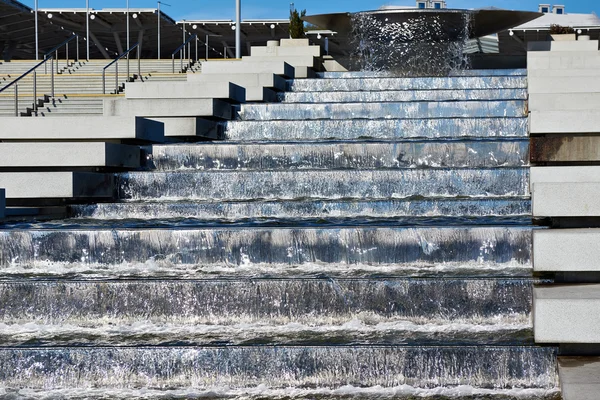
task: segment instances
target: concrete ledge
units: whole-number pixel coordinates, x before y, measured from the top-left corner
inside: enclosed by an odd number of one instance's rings
[[[590,40],[586,41],[550,41],[528,42],[527,45],[527,51],[543,51],[566,52],[598,51],[599,47],[598,46],[599,42],[596,40]]]
[[[579,183],[565,182],[563,183],[538,183],[532,184],[532,211],[534,217],[596,217],[600,215],[600,183]]]
[[[188,74],[187,77],[188,82],[231,82],[247,89],[247,90],[252,87],[261,87],[272,88],[279,91],[285,91],[287,87],[285,79],[272,73],[251,73],[229,74],[204,74]]]
[[[552,229],[550,230],[534,230],[533,235],[533,249],[534,271],[539,272],[596,272],[600,271],[600,229]]]
[[[563,78],[578,77],[586,77],[589,79],[597,79],[600,75],[600,70],[596,69],[529,69],[527,75],[529,79],[536,78],[542,78],[559,77]]]
[[[0,143],[0,168],[25,168],[66,167],[103,167],[140,168],[140,147],[119,144],[99,142],[47,142],[43,143],[35,142],[25,142],[23,143]]]
[[[113,197],[114,185],[114,179],[112,174],[105,174],[82,172],[0,172],[0,187],[6,188],[6,199],[34,199],[109,198]]]
[[[527,64],[528,70],[550,69],[557,70],[565,69],[569,70],[582,69],[596,69],[600,67],[600,52],[580,51],[561,52],[527,52]]]
[[[221,100],[215,99],[120,99],[104,98],[104,116],[138,116],[154,118],[155,117],[214,117],[222,119],[232,119],[232,105]]]
[[[219,139],[220,137],[218,122],[196,117],[165,117],[163,118],[156,118],[154,119],[165,124],[165,137],[200,137],[212,139]]]
[[[532,137],[530,141],[530,154],[531,162],[535,163],[550,162],[600,162],[600,136],[584,136],[563,135],[559,136]]]
[[[143,118],[137,118],[133,116],[108,118],[101,116],[96,117],[65,117],[37,118],[3,117],[0,132],[0,140],[13,140],[17,141],[34,140],[41,141],[56,140],[60,141],[81,140],[117,140],[134,139],[143,141],[160,142],[164,141],[164,125],[158,122]]]
[[[250,53],[251,57],[270,56],[282,57],[295,56],[306,56],[319,57],[322,55],[322,51],[321,46],[312,46],[308,45],[306,46],[276,46],[272,47],[266,46],[252,46],[250,49]]]
[[[1,219],[5,218],[6,212],[6,204],[5,189],[1,188],[3,189],[0,189],[0,219]]]
[[[600,391],[600,358],[596,357],[558,357],[558,361],[559,379],[561,387],[561,395],[563,400],[588,400],[597,398]]]
[[[140,83],[126,84],[125,95],[127,99],[215,99],[231,100],[236,103],[243,103],[246,99],[246,90],[236,84],[224,81],[220,82],[211,81],[213,82],[199,82],[195,83],[183,82],[144,82]]]
[[[530,179],[532,184],[541,182],[550,183],[564,183],[587,182],[600,182],[600,166],[560,166],[558,167],[532,167],[530,171]]]
[[[242,62],[256,62],[261,63],[279,61],[289,64],[295,68],[300,67],[308,67],[316,69],[320,69],[320,61],[319,57],[302,55],[294,55],[290,56],[246,56],[242,57]]]
[[[545,111],[539,111],[533,110],[530,114],[530,134],[551,134],[555,133],[560,134],[574,134],[579,133],[583,134],[592,133],[600,133],[600,112],[593,110],[567,110]]]
[[[572,110],[596,110],[600,109],[600,92],[595,93],[561,93],[551,94],[529,93],[529,111],[549,111]]]
[[[236,74],[259,73],[259,74],[268,73],[283,76],[292,79],[295,77],[295,72],[294,67],[289,64],[282,61],[252,62],[242,61],[210,61],[202,63],[202,74]]]
[[[584,76],[572,76],[568,77],[565,76],[561,77],[531,77],[528,81],[528,90],[530,94],[545,93],[553,94],[554,93],[583,93],[600,92],[600,80]]]
[[[600,285],[594,284],[592,285],[571,285],[534,288],[533,320],[535,343],[600,343],[600,293]]]

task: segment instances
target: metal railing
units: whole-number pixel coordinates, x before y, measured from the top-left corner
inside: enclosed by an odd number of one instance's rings
[[[50,60],[51,68],[51,91],[50,96],[54,98],[54,72],[54,54],[49,54],[44,59],[10,83],[2,88],[0,89],[0,93],[4,92],[11,87],[14,86],[15,100],[15,116],[19,117],[19,113],[18,106],[19,108],[18,88],[19,82],[24,78],[33,72],[33,111],[37,114],[38,109],[37,88],[37,69],[43,65],[46,65]]]
[[[56,70],[58,74],[59,68],[59,50],[63,47],[65,47],[65,53],[66,67],[70,67],[69,60],[70,60],[69,55],[69,43],[74,40],[76,40],[76,56],[74,61],[79,61],[79,35],[73,33],[73,35],[49,51],[44,55],[44,59],[47,59],[52,54],[56,64]],[[47,63],[44,71],[47,73]]]
[[[196,39],[196,44],[195,48],[196,52],[196,62],[198,59],[198,43],[197,38],[198,40],[196,33],[190,37],[176,49],[171,53],[172,61],[172,73],[175,73],[175,56],[179,51],[180,57],[180,71],[178,72],[183,72],[184,68],[183,59],[188,58],[187,67],[191,67],[193,60],[191,56],[191,41]],[[187,46],[187,58],[186,56],[186,45]]]
[[[117,94],[119,90],[119,85],[118,62],[119,60],[127,56],[127,81],[129,78],[129,55],[133,50],[137,48],[138,77],[141,77],[140,51],[139,42],[137,43],[116,58],[103,68],[102,76],[103,94],[106,94],[106,70],[114,64],[115,64],[115,94]]]

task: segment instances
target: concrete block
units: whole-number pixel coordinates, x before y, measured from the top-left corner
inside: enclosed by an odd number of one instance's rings
[[[322,50],[320,46],[286,46],[282,47],[252,46],[250,50],[250,54],[252,57],[259,56],[274,56],[278,57],[295,56],[307,56],[320,57],[322,54]]]
[[[21,143],[0,143],[0,168],[44,168],[51,167],[55,168],[70,167],[103,167],[140,168],[140,147],[112,143],[96,142],[23,142]]]
[[[590,40],[586,41],[552,41],[530,42],[527,43],[527,51],[542,51],[565,52],[597,51],[598,51],[599,47],[599,42],[596,40]]]
[[[114,179],[112,174],[106,174],[83,172],[0,172],[0,187],[6,188],[6,199],[35,199],[90,198],[110,198],[113,196],[114,184]]]
[[[529,92],[529,111],[550,111],[554,110],[558,111],[563,110],[600,110],[600,92],[594,93],[556,93],[552,94],[544,93],[533,93]]]
[[[533,261],[534,271],[539,272],[596,272],[600,271],[600,229],[551,229],[549,230],[534,230],[533,235]]]
[[[334,57],[329,56],[324,56],[323,59],[323,69],[328,72],[347,72],[348,70],[336,60],[332,58]]]
[[[218,122],[196,117],[166,117],[162,118],[153,118],[165,125],[165,137],[200,137],[212,139],[216,139],[220,138]]]
[[[198,82],[194,83],[184,82],[146,82],[130,83],[126,84],[125,95],[127,99],[217,99],[229,100],[235,103],[243,103],[246,99],[246,92],[244,88],[233,83],[224,81],[214,81],[210,82]]]
[[[278,75],[292,79],[295,77],[295,71],[293,66],[281,60],[260,62],[256,61],[252,62],[235,60],[233,61],[210,61],[202,63],[202,74],[228,74],[232,75],[236,74],[259,73],[259,74],[268,73]]]
[[[280,42],[280,47],[306,47],[310,46],[309,39],[302,38],[300,39],[281,39]]]
[[[562,400],[588,400],[597,398],[600,391],[600,358],[596,357],[558,357],[558,366],[561,394]]]
[[[122,99],[104,98],[104,116],[129,116],[154,117],[214,117],[224,119],[232,119],[232,105],[222,100],[213,99]]]
[[[530,112],[530,134],[550,134],[554,133],[561,134],[574,134],[578,133],[582,134],[595,133],[600,132],[600,113],[595,110],[567,110],[545,111],[537,111],[535,110]]]
[[[528,90],[530,94],[545,93],[549,94],[562,93],[583,93],[600,92],[600,80],[591,77],[583,76],[578,76],[564,77],[531,77],[528,81]]]
[[[530,141],[530,158],[532,163],[553,162],[600,162],[600,136],[583,136],[561,135],[557,136],[532,137]]]
[[[570,285],[534,288],[533,322],[534,328],[535,343],[600,343],[600,292],[600,285],[594,284],[590,285]]]
[[[31,118],[11,117],[3,117],[0,132],[0,140],[7,141],[13,140],[18,141],[34,140],[41,141],[56,140],[60,141],[81,140],[134,140],[160,142],[164,141],[164,125],[158,122],[136,116],[116,117],[74,117]]]
[[[577,69],[594,69],[600,67],[600,52],[578,51],[574,51],[570,52],[527,52],[527,66],[528,70],[551,69],[557,70],[562,69],[572,70]]]
[[[289,64],[295,68],[302,67],[308,67],[316,69],[320,69],[320,60],[318,57],[310,56],[305,56],[301,55],[299,56],[286,56],[282,57],[278,56],[254,56],[250,57],[246,56],[242,57],[242,62],[255,62],[260,63],[276,61],[281,61]],[[296,74],[296,78],[298,77]]]
[[[3,189],[0,189],[0,219],[2,219],[5,217],[6,213],[6,204],[5,189],[1,188]]]
[[[261,87],[272,88],[278,91],[286,91],[286,80],[280,76],[270,73],[251,73],[229,74],[204,74],[187,74],[187,81],[192,83],[199,82],[231,82],[242,87],[247,89],[253,87]]]
[[[598,79],[600,76],[600,70],[596,69],[528,69],[527,73],[529,79],[536,78],[545,78],[558,77],[562,78],[579,77],[587,77],[590,79]]]
[[[600,182],[600,166],[560,166],[558,167],[532,167],[530,171],[530,179],[532,184],[543,182],[544,183],[557,183],[596,182]]]
[[[534,217],[596,217],[600,215],[600,183],[534,183],[531,188],[532,196],[532,211]]]

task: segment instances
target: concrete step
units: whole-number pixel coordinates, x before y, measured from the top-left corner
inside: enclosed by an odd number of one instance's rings
[[[146,82],[140,83],[128,83],[125,87],[125,97],[128,99],[221,99],[233,103],[243,103],[246,99],[246,90],[238,85],[228,82],[201,82],[195,83],[187,82],[175,82],[170,84]]]
[[[558,365],[559,377],[562,399],[565,400],[585,400],[594,399],[600,391],[600,357],[568,357],[562,356],[558,358]]]
[[[600,343],[600,316],[597,311],[600,307],[600,284],[579,284],[577,285],[558,285],[534,288],[533,320],[536,343],[569,343],[573,344]]]
[[[511,101],[489,101],[419,102],[361,103],[281,104],[244,104],[239,115],[243,121],[307,120],[332,119],[346,120],[359,119],[407,119],[430,118],[478,118],[501,117],[525,117],[527,113],[526,102],[522,100],[515,100]]]
[[[210,61],[202,63],[202,74],[238,74],[259,73],[261,74],[266,73],[278,75],[293,79],[295,76],[295,71],[293,66],[282,61],[256,62],[230,61]]]
[[[575,70],[582,69],[591,70],[600,68],[600,52],[586,51],[576,51],[556,52],[528,52],[527,57],[528,71],[537,70]]]
[[[575,111],[588,110],[596,110],[600,109],[600,91],[596,93],[587,92],[575,93],[565,93],[561,92],[551,93],[529,93],[529,111],[541,111],[545,112],[552,111],[558,111],[571,110]]]
[[[37,172],[0,172],[0,187],[5,188],[7,201],[22,199],[42,201],[46,199],[73,199],[96,198],[113,198],[114,180],[112,175],[108,174],[81,172]]]
[[[0,140],[7,141],[19,141],[32,140],[36,141],[95,140],[134,140],[156,142],[164,142],[164,125],[158,122],[138,117],[114,117],[108,118],[101,116],[88,118],[78,117],[68,117],[64,116],[50,119],[7,117],[1,120],[3,128],[0,132]]]
[[[582,162],[591,163],[600,162],[600,137],[596,136],[582,136],[560,135],[562,136],[531,137],[531,159],[532,163],[567,163]]]
[[[25,143],[0,143],[0,168],[70,168],[91,167],[100,168],[107,167],[136,169],[140,167],[140,147],[112,143],[98,142],[27,142]]]
[[[349,71],[345,72],[317,72],[317,78],[336,79],[346,79],[385,78],[398,78],[398,74],[391,71]],[[476,76],[480,77],[493,76],[527,76],[529,70],[525,69],[500,69],[476,70],[460,70],[451,72],[450,76]]]
[[[587,110],[573,110],[531,111],[530,116],[530,133],[533,135],[550,134],[587,134],[600,133],[600,114],[595,110]]]
[[[577,93],[596,93],[600,92],[600,79],[594,79],[587,76],[560,76],[556,77],[530,77],[528,80],[528,90],[530,94],[542,94]]]
[[[213,117],[221,119],[231,119],[233,114],[232,105],[222,100],[216,99],[110,99],[104,98],[104,116],[131,116],[154,117]]]
[[[596,272],[600,271],[600,229],[552,229],[550,230],[544,230],[534,231],[533,241],[535,262],[534,267],[536,271],[543,272]]]
[[[280,91],[286,90],[287,83],[285,79],[272,73],[242,73],[238,74],[191,74],[187,76],[187,82],[231,82],[247,89],[253,87],[262,87],[271,88]]]

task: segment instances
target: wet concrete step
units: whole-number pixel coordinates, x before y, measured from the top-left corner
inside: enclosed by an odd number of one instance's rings
[[[5,305],[0,313],[0,346],[36,345],[41,346],[91,345],[100,346],[163,345],[171,343],[191,345],[231,344],[237,345],[268,344],[304,345],[309,344],[393,344],[397,345],[458,344],[529,344],[533,342],[533,328],[530,316],[534,281],[530,279],[375,279],[367,280],[295,279],[287,280],[260,279],[256,280],[215,280],[193,281],[164,280],[108,281],[22,281],[0,282],[0,302]]]
[[[104,228],[70,225],[66,222],[55,224],[45,223],[44,228],[8,229],[0,232],[0,270],[4,277],[47,277],[86,278],[153,277],[183,279],[236,276],[253,277],[288,277],[311,276],[345,277],[422,276],[508,276],[531,277],[531,227],[502,226],[494,227],[324,227],[316,228],[238,227],[187,228],[183,225],[172,224],[151,229],[131,229],[128,224],[113,224]]]
[[[400,102],[378,103],[330,103],[306,104],[302,103],[292,104],[246,104],[242,106],[239,118],[246,121],[255,120],[266,121],[286,120],[351,119],[410,119],[433,118],[478,118],[501,117],[525,117],[527,113],[526,101],[519,100],[513,101],[483,101],[429,102]]]
[[[355,140],[366,139],[379,140],[426,139],[438,138],[443,139],[468,138],[528,138],[528,119],[523,117],[515,118],[496,117],[492,118],[442,118],[400,119],[396,118],[375,120],[361,119],[272,121],[227,121],[224,137],[229,140],[250,141],[286,141],[335,140]]]

